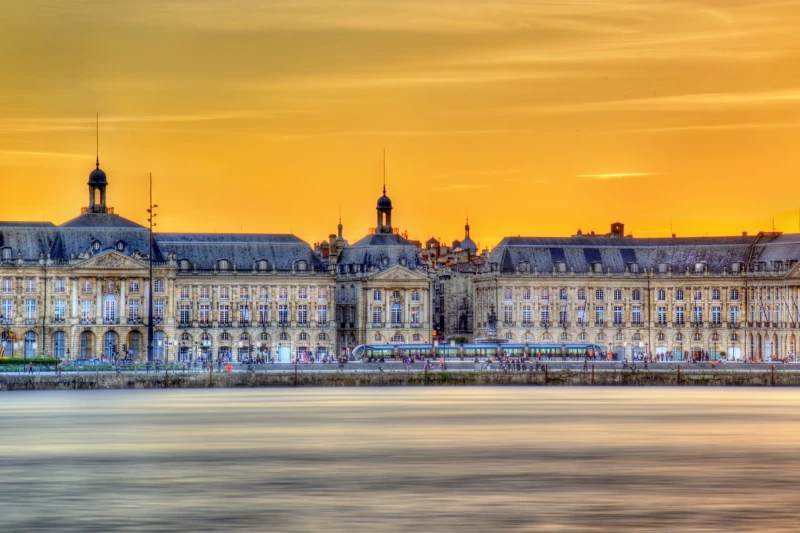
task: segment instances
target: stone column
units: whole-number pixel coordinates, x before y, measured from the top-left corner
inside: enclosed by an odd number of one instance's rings
[[[120,307],[119,311],[120,323],[124,325],[127,323],[127,316],[126,293],[126,288],[127,278],[121,278],[120,281],[121,286],[120,289]]]
[[[102,294],[102,288],[103,278],[96,278],[96,311],[95,324],[102,324],[103,322]]]
[[[78,284],[78,278],[70,278],[71,282],[71,293],[72,303],[71,307],[72,309],[71,318],[75,319],[79,319],[78,294],[79,289]]]
[[[143,306],[140,313],[140,317],[142,318],[143,324],[147,324],[149,319],[149,302],[150,294],[149,289],[150,283],[149,279],[145,279],[143,286],[144,286],[143,299],[142,297]],[[147,340],[145,340],[144,344],[146,349]]]

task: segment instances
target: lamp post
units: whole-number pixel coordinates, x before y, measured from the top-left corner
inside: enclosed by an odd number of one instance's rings
[[[153,356],[153,264],[153,229],[156,225],[154,218],[157,216],[155,210],[158,206],[152,203],[152,172],[149,177],[149,208],[147,208],[149,228],[149,251],[148,255],[149,277],[148,312],[147,337],[147,360],[152,362]]]

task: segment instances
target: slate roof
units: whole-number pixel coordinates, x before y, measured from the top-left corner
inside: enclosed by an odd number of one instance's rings
[[[410,269],[416,269],[419,264],[418,251],[417,247],[402,237],[396,234],[373,234],[365,237],[343,250],[338,260],[337,265],[359,265],[361,271],[367,271],[371,269],[383,269],[402,264],[401,259],[405,262],[404,266]]]
[[[136,228],[147,229],[136,223],[115,214],[105,213],[89,213],[87,212],[60,225],[60,227],[70,228],[75,227],[95,227]]]
[[[566,262],[568,271],[588,272],[594,262],[602,263],[604,273],[608,267],[614,273],[625,273],[627,264],[636,263],[642,268],[652,268],[657,271],[660,263],[671,264],[673,272],[685,272],[687,268],[693,271],[696,263],[705,261],[710,272],[721,272],[726,266],[730,272],[732,263],[746,261],[751,247],[755,241],[754,260],[800,260],[800,235],[784,235],[779,237],[736,236],[732,237],[647,238],[603,237],[578,236],[569,238],[559,237],[505,237],[491,253],[488,261],[500,264],[500,270],[504,272],[515,272],[520,262],[529,261],[532,270],[536,267],[541,272],[551,272],[555,263]]]
[[[177,262],[186,258],[191,264],[193,269],[202,270],[213,270],[217,265],[217,261],[224,259],[230,261],[237,271],[251,271],[257,261],[266,260],[269,264],[268,270],[291,271],[298,261],[305,260],[307,265],[307,271],[325,271],[326,267],[314,253],[308,244],[294,235],[282,234],[219,234],[170,233],[156,234],[155,239],[161,252],[167,254],[174,251]]]

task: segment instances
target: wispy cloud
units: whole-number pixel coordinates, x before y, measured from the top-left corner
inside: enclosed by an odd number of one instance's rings
[[[720,124],[688,125],[662,127],[619,130],[608,131],[610,133],[662,133],[692,131],[729,131],[759,129],[783,129],[800,128],[800,122],[764,122],[762,123],[742,123]]]
[[[30,151],[0,150],[0,156],[42,157],[57,158],[75,158],[86,159],[86,154],[78,154],[68,153],[52,152]]]
[[[447,186],[437,188],[436,190],[446,191],[461,190],[485,188],[489,186],[485,184],[452,184]]]
[[[662,175],[665,173],[641,172],[629,172],[625,173],[613,173],[591,174],[586,174],[576,175],[580,178],[592,180],[610,180],[640,177]]]

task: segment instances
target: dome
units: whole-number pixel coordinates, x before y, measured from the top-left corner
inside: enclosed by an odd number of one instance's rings
[[[377,209],[392,209],[392,204],[390,198],[388,197],[384,194],[383,196],[378,199],[377,205]]]
[[[88,185],[107,185],[107,180],[105,172],[99,169],[99,162],[97,168],[90,173]]]
[[[466,237],[465,239],[461,241],[461,249],[469,252],[474,255],[477,251],[477,246],[474,242],[470,237]]]

